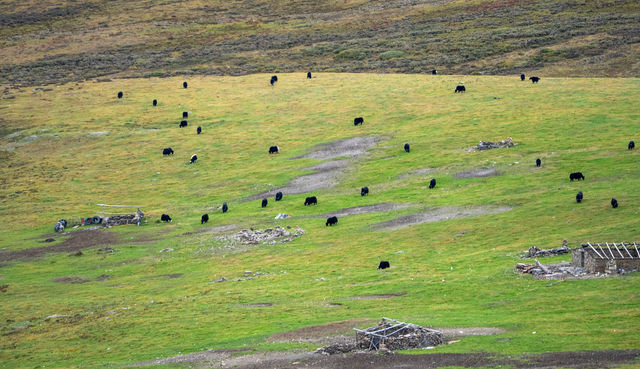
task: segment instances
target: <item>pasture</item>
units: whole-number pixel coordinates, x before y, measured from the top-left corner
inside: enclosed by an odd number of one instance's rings
[[[303,73],[278,74],[278,83],[269,85],[270,73],[235,77],[188,77],[186,90],[180,77],[94,81],[8,90],[2,96],[0,142],[0,215],[4,224],[0,239],[0,285],[9,285],[0,295],[0,361],[6,367],[115,367],[209,349],[240,348],[250,353],[280,350],[314,350],[317,343],[268,340],[274,334],[314,325],[357,318],[379,319],[382,315],[432,327],[497,327],[505,331],[495,335],[471,336],[433,350],[438,353],[475,352],[514,354],[568,351],[638,349],[637,333],[640,326],[640,280],[637,273],[606,279],[542,281],[513,272],[520,253],[533,245],[556,248],[566,239],[570,248],[587,241],[640,241],[640,150],[626,150],[629,140],[640,140],[639,79],[544,78],[535,84],[516,77],[314,73],[311,80]],[[99,231],[73,230],[66,237],[52,232],[59,218],[73,221],[100,213],[97,203],[141,205],[148,221],[141,226],[121,226]],[[287,243],[268,245],[229,245],[217,237],[244,229],[264,229],[278,225],[304,228],[305,234]],[[273,201],[274,190],[311,171],[302,169],[341,159],[346,160],[320,188],[310,193],[284,194],[282,201]],[[328,160],[306,156],[322,144],[356,137],[368,143],[356,157],[338,152]],[[415,214],[438,220],[404,227],[385,228],[379,224]],[[336,226],[325,227],[326,217],[343,209],[366,206],[384,210],[340,216]],[[468,150],[482,140],[499,142],[510,136],[517,146],[485,151]],[[70,252],[28,253],[27,249],[74,245],[83,253],[72,257]],[[581,171],[586,180],[569,182],[569,173]],[[259,194],[272,191],[267,207],[262,208]],[[183,111],[188,111],[188,127],[178,128]],[[305,196],[318,197],[318,205],[304,206]],[[453,94],[457,83],[464,82],[466,93]],[[390,269],[376,270],[380,260],[390,261]],[[170,214],[172,223],[159,223],[162,213]],[[564,256],[540,260],[544,263],[570,259]],[[290,219],[273,220],[278,213],[289,213]],[[209,213],[209,223],[200,225],[201,214]],[[363,125],[353,126],[354,117],[364,117]],[[616,210],[609,205],[612,196],[620,203]],[[279,153],[269,155],[269,146],[279,146]],[[170,157],[161,154],[168,146],[175,151]],[[584,193],[582,204],[575,201],[578,190]],[[220,211],[223,201],[230,205],[227,214]],[[365,185],[371,190],[366,197],[359,194]],[[496,174],[482,177],[467,174],[484,172]],[[432,177],[437,179],[437,187],[428,189]],[[113,253],[98,252],[103,247],[115,249]]]

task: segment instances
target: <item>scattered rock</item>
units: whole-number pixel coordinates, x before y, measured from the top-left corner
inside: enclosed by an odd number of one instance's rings
[[[53,242],[56,240],[53,238],[48,238],[42,241],[39,242],[43,243],[48,243]]]
[[[97,250],[97,253],[100,254],[115,253],[115,251],[114,249],[109,247],[104,247],[106,248],[101,248]]]
[[[541,249],[535,246],[531,246],[529,249],[521,258],[541,257],[552,256],[560,255],[569,253],[570,249],[567,246],[567,242],[568,241],[564,240],[562,245],[560,248],[552,249]]]
[[[109,131],[100,131],[98,132],[90,132],[89,135],[92,136],[101,136],[109,133]]]
[[[209,283],[218,283],[227,281],[228,280],[224,277],[220,277],[220,278],[214,281],[213,281]]]
[[[472,149],[481,151],[483,150],[487,150],[497,148],[506,148],[511,147],[517,145],[517,143],[514,143],[511,137],[507,137],[507,139],[497,142],[484,141],[480,141],[478,145]]]
[[[170,252],[175,250],[172,248],[166,248],[164,249],[163,249],[159,252]]]
[[[241,230],[238,234],[229,236],[220,236],[215,238],[216,240],[221,241],[228,246],[232,246],[236,244],[250,245],[263,244],[273,245],[273,244],[289,242],[305,233],[304,230],[297,226],[294,232],[289,231],[282,227],[276,225],[276,227],[263,230]]]
[[[288,214],[284,213],[280,213],[273,219],[285,219],[291,217]]]
[[[68,317],[68,315],[56,314],[48,316],[45,319],[45,321],[52,320],[50,319],[55,319],[64,317]]]

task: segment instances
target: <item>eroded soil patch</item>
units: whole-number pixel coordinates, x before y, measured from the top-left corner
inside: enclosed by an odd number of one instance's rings
[[[14,251],[0,251],[0,262],[16,260],[26,260],[36,258],[44,255],[48,253],[62,253],[60,252],[72,253],[84,249],[102,245],[112,245],[118,243],[118,236],[114,233],[108,232],[101,229],[88,229],[70,232],[67,238],[60,243],[53,245]]]
[[[459,179],[468,178],[475,178],[484,177],[497,176],[503,174],[499,172],[493,167],[489,168],[481,168],[470,170],[458,172],[454,176]]]
[[[327,213],[319,214],[310,217],[317,218],[323,218],[331,216],[343,217],[344,216],[355,215],[369,213],[385,212],[393,210],[404,209],[408,208],[411,205],[409,204],[380,203],[378,204],[362,206],[346,208]]]
[[[89,280],[85,278],[77,276],[64,276],[66,277],[61,277],[53,279],[52,281],[57,283],[76,284],[81,284],[89,282]]]
[[[344,159],[323,162],[310,167],[301,168],[301,170],[310,170],[314,171],[313,173],[302,175],[292,179],[288,185],[276,188],[269,191],[253,195],[247,198],[247,200],[255,200],[270,196],[274,196],[277,192],[281,192],[285,195],[308,193],[319,190],[332,188],[339,183],[339,179],[347,168],[353,164],[357,158],[365,154],[367,149],[374,146],[381,139],[376,137],[368,137],[364,136],[334,141],[313,146],[308,154],[297,156],[289,159],[311,158],[318,160],[327,160],[342,157],[348,157]]]
[[[443,207],[436,207],[425,209],[425,211],[420,213],[412,214],[387,221],[382,222],[372,225],[372,229],[377,230],[395,230],[418,224],[450,220],[451,219],[471,217],[481,215],[494,214],[508,211],[514,208],[511,206],[468,206],[464,207],[458,206],[447,206]]]

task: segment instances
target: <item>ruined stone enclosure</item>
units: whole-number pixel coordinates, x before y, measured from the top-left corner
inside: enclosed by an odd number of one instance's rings
[[[613,274],[618,273],[622,270],[627,272],[640,270],[640,257],[637,243],[622,242],[624,243],[584,243],[578,248],[572,249],[572,266],[584,268],[588,273],[604,273]]]

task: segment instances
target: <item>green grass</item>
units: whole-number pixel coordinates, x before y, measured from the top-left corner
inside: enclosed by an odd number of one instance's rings
[[[437,353],[482,351],[508,354],[609,349],[638,349],[637,330],[640,320],[640,286],[637,274],[618,278],[561,282],[553,286],[513,272],[519,253],[533,245],[558,247],[565,238],[572,247],[583,241],[638,241],[639,151],[627,151],[626,143],[640,134],[637,102],[639,79],[577,79],[543,78],[538,85],[503,77],[366,74],[321,74],[309,81],[301,74],[280,74],[276,87],[268,86],[269,75],[188,78],[189,89],[182,89],[182,78],[129,79],[61,85],[45,92],[18,91],[14,100],[4,100],[4,132],[18,134],[0,139],[1,178],[0,213],[5,224],[0,239],[0,250],[37,248],[59,218],[73,219],[98,213],[97,203],[141,204],[150,221],[141,227],[125,226],[108,229],[120,239],[115,254],[102,255],[88,248],[80,258],[56,253],[36,260],[7,262],[0,269],[0,283],[10,286],[0,297],[0,361],[7,367],[46,366],[117,366],[211,348],[308,349],[307,345],[266,343],[265,338],[276,332],[345,319],[391,317],[423,325],[505,328],[506,334],[463,338],[459,343],[436,348]],[[242,202],[237,200],[286,183],[316,160],[287,160],[316,144],[356,136],[377,136],[383,138],[334,189],[318,191],[318,207],[303,207],[304,194],[289,196],[263,210],[258,201]],[[299,226],[308,232],[292,242],[228,253],[221,251],[212,234],[198,233],[200,215],[209,212],[209,226],[239,223],[242,227]],[[430,206],[509,205],[516,208],[504,213],[418,225],[395,231],[371,231],[370,225]],[[324,227],[324,219],[301,217],[382,202],[411,203],[410,209],[342,217],[337,227]],[[510,149],[468,152],[480,140],[501,140],[509,136],[520,144]],[[455,179],[459,171],[494,165],[504,175],[485,178]],[[246,270],[269,273],[253,280],[211,284],[217,278],[240,278]],[[352,300],[349,296],[405,292],[405,296],[383,300]],[[77,275],[92,281],[84,284],[61,284],[52,279]],[[433,174],[398,179],[398,175],[420,168],[433,168]],[[585,182],[568,182],[568,173],[580,170],[587,176]],[[191,111],[188,129],[177,128],[182,111]],[[390,260],[393,269],[381,271],[375,269],[379,260]],[[466,82],[467,94],[452,94],[459,81]],[[173,216],[172,224],[156,223],[163,212]],[[573,200],[577,191],[584,191],[586,201],[579,205]],[[162,158],[161,149],[172,146],[175,156]],[[281,154],[267,155],[269,145],[280,145]],[[372,188],[369,197],[358,196],[363,184]],[[231,211],[223,215],[216,207],[227,201]],[[432,177],[439,179],[435,191],[425,188]],[[274,222],[273,217],[282,211],[294,216]],[[264,308],[245,308],[243,304],[274,303]],[[365,125],[353,127],[355,116],[365,116]],[[200,158],[194,166],[186,163],[194,152]],[[608,203],[613,196],[621,203],[615,211]],[[53,314],[69,315],[56,321],[44,319]],[[112,276],[105,282],[94,281],[102,273]],[[412,144],[410,155],[401,150],[405,142]],[[535,158],[542,157],[543,168],[534,168]],[[341,307],[324,307],[330,301],[340,301]],[[183,272],[181,278],[160,277]],[[100,137],[89,132],[110,131]],[[194,134],[200,124],[204,134]]]

